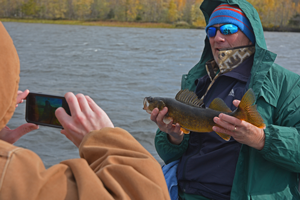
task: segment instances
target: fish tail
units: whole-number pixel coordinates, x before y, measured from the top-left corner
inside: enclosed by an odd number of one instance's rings
[[[237,118],[248,122],[260,128],[265,128],[265,125],[263,120],[256,108],[256,105],[254,105],[255,99],[255,95],[252,89],[250,88],[245,94],[242,98],[242,99],[237,109],[234,113],[233,116]]]

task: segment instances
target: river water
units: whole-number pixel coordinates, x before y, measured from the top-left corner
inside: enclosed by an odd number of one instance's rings
[[[205,34],[204,30],[174,29],[154,29],[64,25],[40,24],[7,22],[3,23],[13,40],[20,58],[21,69],[20,90],[28,89],[32,92],[37,92],[62,96],[69,91],[86,94],[93,98],[100,107],[105,110],[116,127],[121,127],[128,131],[162,164],[163,162],[155,151],[154,139],[157,126],[150,120],[150,116],[141,108],[144,97],[149,96],[174,97],[180,89],[181,75],[188,72],[200,59]],[[59,129],[40,126],[39,130],[31,132],[21,138],[15,145],[33,150],[40,156],[47,168],[63,160],[79,157],[77,147],[60,133]],[[299,59],[300,51],[300,33],[289,33],[265,32],[268,49],[279,55],[275,62],[300,75]],[[8,125],[13,129],[25,122],[25,104],[20,104]]]

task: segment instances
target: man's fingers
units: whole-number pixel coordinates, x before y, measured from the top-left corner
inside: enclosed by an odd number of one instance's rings
[[[90,108],[93,112],[98,112],[100,109],[102,112],[102,109],[95,103],[93,99],[88,96],[85,96],[86,99]]]
[[[222,120],[219,118],[215,117],[214,120],[214,122],[220,126],[220,127],[216,126],[218,130],[221,127],[225,129],[230,131],[234,131],[235,129],[235,125],[227,122],[223,120]],[[221,131],[219,130],[215,131],[217,132]],[[224,133],[224,131],[221,132]]]
[[[39,128],[39,126],[35,124],[29,123],[25,123],[27,124],[24,124],[13,130],[13,131],[10,135],[10,142],[13,144],[15,142],[24,135],[30,132]]]
[[[240,105],[240,100],[234,100],[233,103],[234,106],[237,107],[238,107],[239,103]]]
[[[76,97],[78,101],[80,109],[81,109],[81,111],[86,113],[87,112],[91,111],[91,109],[86,98],[83,94],[77,94]]]
[[[79,105],[78,101],[76,97],[72,92],[69,92],[65,94],[65,98],[68,104],[70,109],[71,115],[73,115],[73,116],[81,112],[81,109]]]
[[[68,123],[71,119],[71,118],[66,112],[64,109],[64,108],[61,107],[57,109],[56,108],[55,115],[60,123],[61,123],[61,124],[64,128],[67,123],[68,125]]]
[[[158,108],[156,108],[152,110],[151,114],[150,119],[156,123],[157,123],[157,117],[159,112]]]
[[[168,111],[168,109],[169,108],[165,107],[158,113],[157,119],[156,117],[158,123],[160,124],[164,124],[163,119]]]
[[[177,123],[176,123],[174,131],[179,133],[180,132],[181,133],[183,131],[180,130],[181,126]]]
[[[68,139],[72,141],[68,133],[64,128],[63,130],[62,128],[61,133],[67,137]]]
[[[17,104],[20,103],[22,103],[25,98],[26,100],[27,95],[29,94],[29,90],[27,88],[24,92],[20,91],[18,91],[17,100]]]
[[[94,112],[99,116],[103,116],[101,115],[106,114],[101,107],[96,104],[93,99],[88,96],[85,96],[85,98],[86,98],[89,105],[90,109]]]
[[[167,124],[167,129],[172,130],[176,129],[175,128],[175,125],[173,124],[173,120],[171,121]]]
[[[27,123],[25,124],[24,124],[15,129],[14,130],[14,131],[19,132],[21,132],[22,135],[21,136],[25,134],[34,130],[38,129],[39,127],[38,125],[31,123]]]
[[[217,126],[213,126],[212,130],[213,128],[213,131],[220,133],[223,133],[228,135],[233,136],[234,132],[233,134],[233,131],[223,128]]]
[[[221,113],[219,116],[219,117],[221,120],[221,122],[225,122],[229,124],[233,124],[233,125],[237,126],[241,125],[242,122],[243,121],[235,117]]]

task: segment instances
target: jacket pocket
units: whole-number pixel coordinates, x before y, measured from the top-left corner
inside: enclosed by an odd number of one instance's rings
[[[274,107],[277,107],[278,99],[278,94],[277,96],[276,92],[272,92],[272,89],[266,84],[265,83],[262,87],[261,91],[260,92],[259,97],[257,97],[257,99],[259,98],[263,98],[266,102]]]

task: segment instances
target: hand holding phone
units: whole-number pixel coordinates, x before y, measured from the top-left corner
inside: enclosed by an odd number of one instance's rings
[[[43,94],[33,93],[29,93],[26,100],[26,121],[40,125],[41,125],[59,128],[63,128],[62,133],[78,147],[80,144],[84,136],[91,131],[95,130],[99,130],[105,127],[115,127],[105,112],[89,97],[82,94],[77,94],[76,97],[73,93],[69,92],[63,97]]]
[[[64,128],[61,132],[63,134],[70,140],[71,140],[78,148],[84,136],[91,131],[98,130],[107,127],[114,127],[114,126],[110,119],[104,111],[89,97],[82,94],[77,94],[76,97],[73,93],[69,92],[65,96],[71,111],[72,116],[68,115],[62,108],[57,109],[55,113],[58,119],[61,123]]]
[[[12,144],[14,143],[24,135],[30,132],[39,128],[38,125],[30,123],[26,123],[14,129],[10,129],[8,126],[6,126],[1,130],[0,131],[0,139]],[[16,106],[17,108],[18,104],[22,103],[25,98],[26,100],[27,95],[29,94],[29,90],[28,89],[23,92],[24,91],[18,91],[17,94]]]
[[[31,123],[26,123],[14,129],[11,129],[7,126],[6,126],[1,130],[0,131],[0,139],[12,144],[13,144],[24,135],[30,132],[39,128],[38,125]]]
[[[24,99],[25,101],[29,93],[29,90],[27,89],[24,91],[22,91],[18,90],[17,95],[17,102],[16,107],[18,107],[18,104],[23,103]]]
[[[26,100],[26,111],[25,118],[27,122],[32,123],[39,125],[48,126],[58,128],[63,128],[62,126],[58,120],[55,115],[55,110],[60,107],[63,107],[68,114],[70,115],[70,110],[65,98],[64,97],[51,95],[36,93],[32,93],[30,92],[27,97]]]

